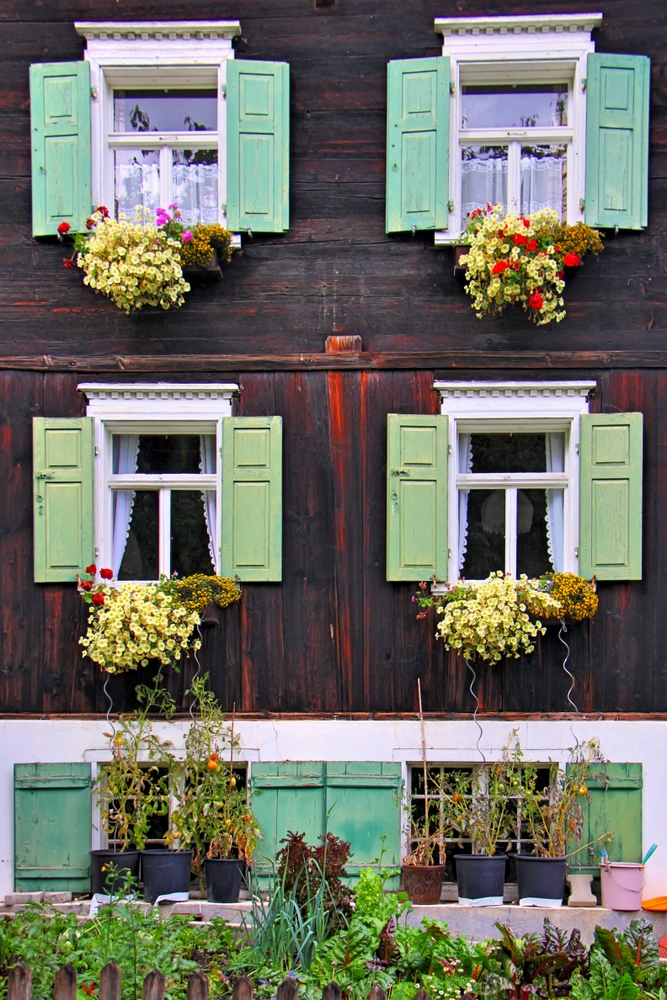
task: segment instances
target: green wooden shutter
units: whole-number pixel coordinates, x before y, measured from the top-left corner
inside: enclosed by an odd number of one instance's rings
[[[585,219],[587,224],[606,228],[641,229],[647,226],[648,185],[650,59],[646,57],[589,52],[587,68],[587,119]]]
[[[68,890],[79,892],[90,892],[90,856],[92,832],[91,809],[91,776],[89,763],[70,763],[48,764],[14,764],[15,887],[17,891]]]
[[[34,528],[34,573],[36,582],[73,582],[94,559],[93,476],[93,419],[88,417],[74,418],[33,418]]]
[[[320,836],[329,832],[352,843],[352,856],[347,869],[353,882],[361,869],[372,864],[382,851],[381,837],[385,835],[383,863],[390,866],[400,865],[400,814],[402,791],[401,765],[393,762],[310,762],[304,763],[286,762],[282,763],[252,763],[251,784],[253,811],[263,834],[256,860],[257,874],[265,877],[274,871],[276,854],[282,848],[281,841],[289,831],[305,833],[308,844],[316,844]]]
[[[30,66],[30,91],[32,146],[32,199],[34,236],[55,235],[60,222],[67,221],[74,231],[85,231],[85,222],[91,211],[91,162],[90,63],[82,61],[78,62],[35,64]]]
[[[233,231],[280,232],[289,229],[289,64],[280,62],[230,60],[227,65],[227,226]]]
[[[410,415],[388,414],[387,499],[387,580],[418,581],[429,579],[435,574],[439,580],[446,580],[448,569],[447,525],[448,503],[448,415]]]
[[[449,56],[391,61],[388,66],[386,184],[386,232],[447,229],[449,214]]]
[[[636,863],[641,862],[643,854],[642,819],[642,806],[643,784],[641,763],[604,763],[593,765],[593,776],[586,781],[590,795],[579,799],[584,813],[584,822],[580,844],[592,844],[569,860],[571,870],[595,875],[600,862],[600,851],[606,850],[611,861]],[[592,843],[607,833],[612,833],[611,842]],[[567,851],[574,851],[578,845],[570,843]]]
[[[580,429],[580,516],[579,573],[588,578],[595,575],[600,580],[633,580],[642,578],[642,445],[643,417],[641,413],[582,415]]]
[[[247,582],[282,580],[282,418],[278,416],[266,417],[223,417],[222,504],[222,538],[221,553],[222,575]]]

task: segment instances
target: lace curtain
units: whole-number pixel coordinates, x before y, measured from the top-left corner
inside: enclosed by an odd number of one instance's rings
[[[469,489],[458,490],[458,572],[460,577],[464,565],[467,546],[467,514]],[[458,443],[458,474],[467,474],[471,472],[473,462],[472,449],[472,436],[468,434],[459,434]]]
[[[208,536],[208,545],[212,566],[216,567],[217,537],[217,490],[202,490],[202,498],[204,506],[204,512]],[[216,437],[212,435],[200,435],[200,453],[201,457],[200,468],[203,474],[214,474],[216,470]]]
[[[547,508],[546,512],[547,532],[547,542],[550,561],[555,572],[563,572],[564,562],[564,489],[547,489]],[[565,438],[563,433],[546,433],[546,472],[564,473],[565,467]]]
[[[130,529],[135,492],[131,490],[114,490],[113,495],[113,524],[112,569],[116,580],[123,560]],[[136,472],[139,446],[139,435],[117,435],[114,439],[114,452],[113,473],[118,474],[131,474]]]
[[[521,160],[521,214],[528,215],[543,209],[554,209],[561,218],[563,212],[564,190],[564,171],[565,161],[564,154],[559,154],[544,156],[527,155],[523,152]]]
[[[508,165],[507,158],[496,157],[494,158],[481,158],[463,159],[462,164],[462,215],[464,219],[476,208],[480,207],[485,208],[488,203],[492,205],[500,204],[506,207],[507,203],[507,171]]]
[[[218,163],[195,163],[175,162],[172,168],[172,199],[180,208],[183,224],[193,225],[199,222],[209,224],[218,222]]]

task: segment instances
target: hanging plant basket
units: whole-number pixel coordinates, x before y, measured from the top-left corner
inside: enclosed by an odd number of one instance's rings
[[[188,282],[195,283],[200,283],[212,280],[222,280],[223,275],[219,253],[216,247],[213,252],[211,260],[207,266],[195,265],[186,265],[182,267],[184,277]]]

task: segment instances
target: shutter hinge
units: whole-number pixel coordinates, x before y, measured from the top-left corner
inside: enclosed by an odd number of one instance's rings
[[[221,84],[220,89],[222,97],[226,97],[227,93],[227,85],[225,84]]]
[[[450,94],[455,94],[456,90],[455,84],[454,82],[450,82],[449,86],[449,90]]]
[[[97,86],[91,86],[91,97],[94,101],[98,99],[98,91]]]
[[[585,198],[581,198],[579,201],[579,208],[582,213],[585,209]]]
[[[587,78],[583,78],[581,82],[581,87],[583,93],[587,90]]]
[[[99,446],[95,445],[94,448],[94,454],[96,457],[99,456]]]
[[[221,206],[221,210],[222,212],[226,217],[227,213],[227,203],[222,203]]]
[[[579,556],[579,546],[575,547],[575,553],[578,558]]]
[[[578,442],[575,446],[576,453],[579,454],[579,451],[580,447]]]
[[[448,210],[450,213],[454,211],[454,201],[450,199],[447,204]]]
[[[451,455],[452,453],[452,446],[450,443],[448,446],[448,454]]]

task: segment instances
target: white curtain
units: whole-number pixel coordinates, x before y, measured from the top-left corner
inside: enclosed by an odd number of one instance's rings
[[[547,542],[550,561],[555,572],[563,572],[564,560],[564,489],[546,489],[547,507],[546,513],[547,531]],[[565,437],[563,433],[546,433],[546,472],[562,473],[565,469]]]
[[[180,208],[183,224],[191,226],[199,222],[207,224],[216,223],[218,219],[218,163],[198,163],[174,162],[172,168],[172,199]]]
[[[202,490],[202,498],[204,506],[204,512],[207,529],[209,550],[212,566],[216,567],[217,537],[217,490]],[[216,437],[212,435],[200,435],[200,468],[203,474],[214,474],[216,470]]]
[[[116,490],[113,494],[114,499],[112,565],[114,576],[117,580],[129,533],[135,492],[131,490]],[[119,435],[115,436],[114,465],[113,472],[117,474],[131,474],[136,472],[139,446],[139,435]]]
[[[136,208],[140,204],[150,215],[154,213],[159,203],[159,165],[156,152],[150,151],[145,157],[139,150],[115,150],[115,192],[118,215],[125,214],[130,221],[134,221]]]
[[[522,154],[521,161],[521,214],[528,215],[543,209],[554,209],[562,218],[564,206],[564,179],[566,161],[564,151],[562,153],[557,149],[553,155],[539,156]]]
[[[469,490],[461,488],[458,492],[458,572],[460,577],[462,572],[467,546],[467,511]],[[472,452],[472,436],[468,434],[459,434],[458,441],[458,473],[467,474],[471,472],[473,459]]]
[[[462,208],[463,218],[467,217],[475,208],[485,208],[487,203],[492,205],[500,204],[506,209],[507,201],[507,176],[508,162],[506,157],[491,157],[485,158],[462,159]]]

